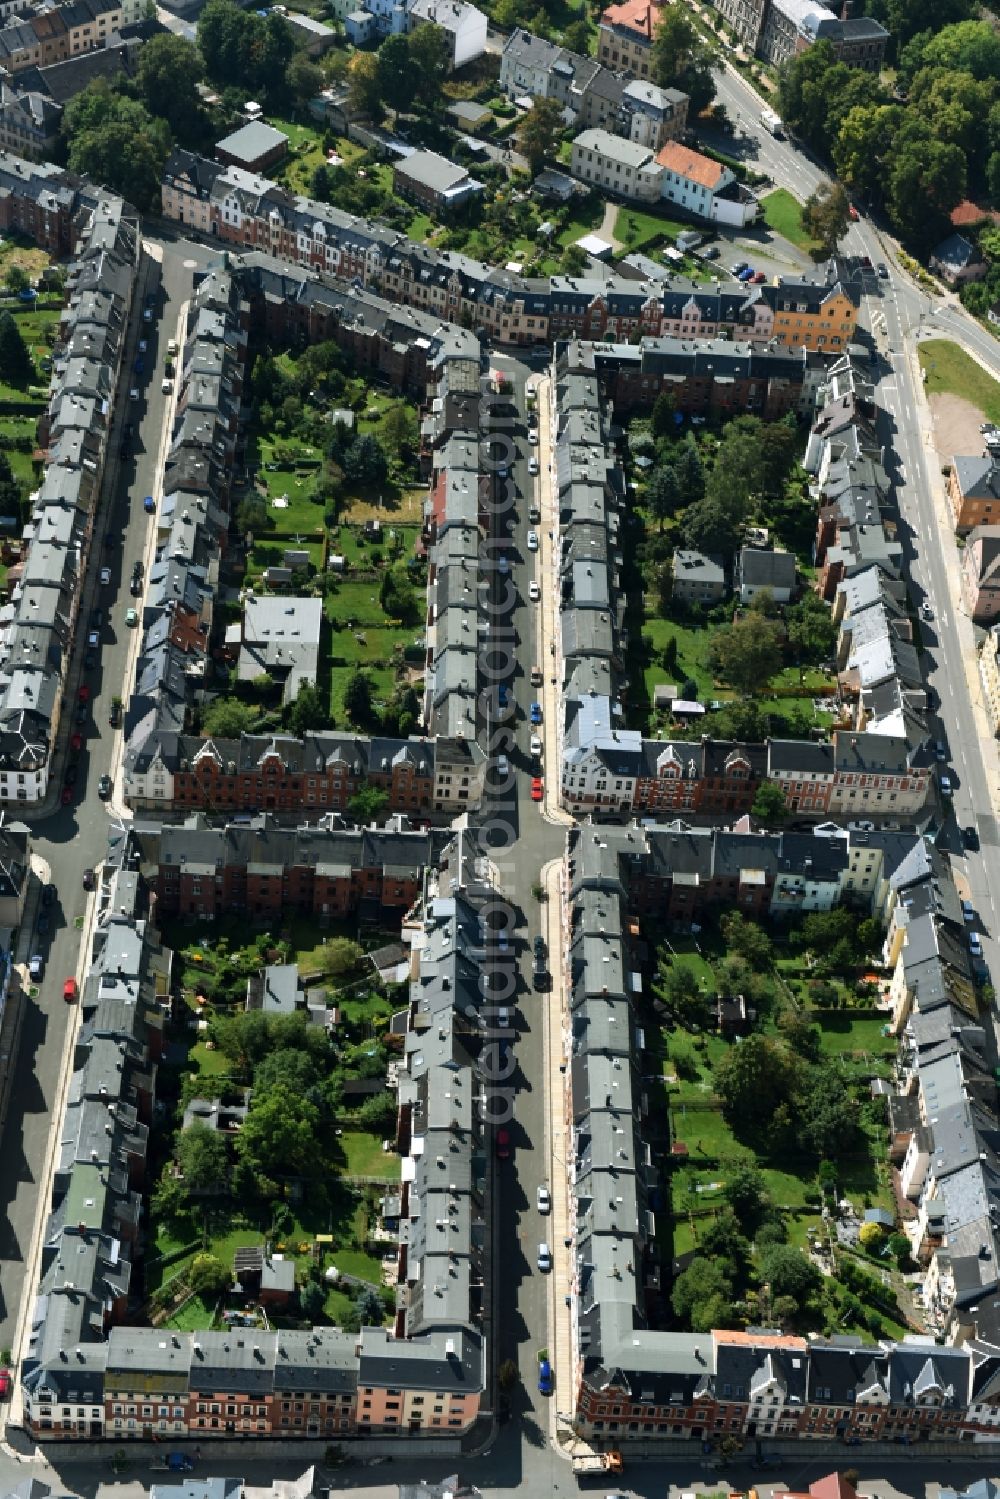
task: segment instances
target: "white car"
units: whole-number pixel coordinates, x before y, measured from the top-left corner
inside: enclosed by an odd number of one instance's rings
[[[952,785],[950,777],[945,774],[940,774],[940,790],[943,797],[950,797],[952,794]]]
[[[528,432],[528,440],[530,445],[537,445],[538,441],[538,430],[532,427]]]
[[[102,586],[108,586],[111,582],[111,575],[110,568],[105,566],[100,569],[100,582]]]
[[[135,401],[139,399],[139,392],[138,388],[134,386],[130,388],[129,395],[130,400]]]
[[[530,739],[530,752],[532,756],[540,757],[543,753],[543,746],[541,738],[537,735],[532,735]]]
[[[539,465],[537,457],[532,456],[529,460],[528,469],[530,475],[537,476],[539,472]]]
[[[537,1267],[541,1272],[546,1273],[550,1272],[552,1268],[552,1253],[550,1248],[545,1242],[539,1243],[537,1254]]]
[[[551,1210],[551,1196],[548,1187],[544,1185],[539,1185],[536,1192],[536,1201],[537,1211],[541,1214],[548,1214]]]
[[[538,602],[540,599],[540,588],[538,582],[532,581],[529,585],[529,599],[533,602]]]
[[[531,529],[527,534],[526,541],[529,551],[537,551],[539,546],[538,533]]]
[[[147,350],[147,340],[141,338],[138,344],[138,352],[144,354]]]

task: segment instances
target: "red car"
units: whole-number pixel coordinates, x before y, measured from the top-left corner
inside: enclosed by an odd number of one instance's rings
[[[78,752],[82,749],[83,741],[82,735],[78,732],[74,732],[70,742],[72,750]]]
[[[78,690],[78,701],[81,703],[85,703],[89,701],[91,694],[91,690],[88,684],[82,684]]]
[[[530,792],[532,801],[539,802],[543,799],[543,782],[541,777],[536,777],[532,779]]]
[[[762,271],[757,271],[751,278],[752,284],[763,284],[766,280],[766,274]]]
[[[78,995],[78,987],[75,978],[68,978],[65,982],[63,988],[63,997],[65,1002],[70,1003],[76,1002]]]
[[[73,791],[71,787],[65,786],[61,793],[61,804],[64,806],[68,806],[71,802],[73,798]]]
[[[12,1389],[12,1377],[9,1369],[3,1368],[0,1371],[0,1399],[9,1399]]]
[[[495,1143],[496,1154],[499,1160],[507,1160],[510,1156],[510,1137],[509,1133],[506,1129],[502,1128],[497,1132]]]
[[[861,216],[856,206],[853,203],[849,205],[849,216],[850,220],[855,222],[859,221]]]

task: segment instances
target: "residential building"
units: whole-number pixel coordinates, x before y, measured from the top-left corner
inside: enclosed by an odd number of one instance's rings
[[[741,602],[748,605],[761,591],[768,591],[776,603],[785,604],[792,600],[797,590],[797,566],[794,554],[743,546],[736,558],[735,577],[735,587]]]
[[[58,139],[63,110],[43,93],[16,91],[6,83],[0,81],[0,149],[12,152],[28,160],[41,161],[51,154]]]
[[[620,105],[621,133],[634,143],[658,152],[669,140],[677,141],[687,128],[688,96],[675,89],[662,89],[649,82],[634,80],[626,85],[622,92]]]
[[[245,598],[241,623],[233,629],[239,630],[239,653],[238,676],[241,681],[252,681],[264,674],[281,684],[284,703],[293,702],[302,686],[314,686],[317,678],[323,611],[322,599],[313,597],[266,596],[252,595]]]
[[[679,548],[673,554],[673,571],[672,598],[674,602],[686,606],[693,604],[711,605],[720,601],[726,595],[726,580],[723,559],[716,555],[707,555],[694,550]]]
[[[586,129],[573,140],[570,170],[573,176],[592,187],[630,201],[652,203],[659,200],[662,173],[651,150],[647,147],[614,135],[603,129]]]
[[[1000,659],[997,654],[1000,649],[1000,627],[994,625],[987,633],[979,649],[979,669],[984,691],[984,698],[992,727],[995,735],[1000,738]]]
[[[993,625],[1000,617],[1000,523],[976,525],[968,535],[962,555],[961,575],[963,600],[974,624],[982,626]]]
[[[951,507],[954,526],[959,535],[967,535],[974,527],[1000,525],[1000,465],[993,454],[985,453],[981,456],[955,456],[946,475],[946,488]]]
[[[617,72],[628,74],[640,80],[649,80],[652,69],[652,45],[661,8],[660,0],[622,0],[602,11],[598,33],[598,60]]]
[[[935,246],[929,260],[930,269],[937,274],[952,288],[982,279],[987,274],[988,264],[976,246],[957,231]]]
[[[250,172],[264,172],[284,159],[288,151],[288,136],[260,119],[249,122],[217,142],[215,149],[216,158],[220,163],[237,167]]]
[[[401,196],[440,215],[446,215],[480,195],[484,190],[482,183],[471,177],[467,169],[432,151],[418,150],[395,163],[393,167],[394,190]]]
[[[480,57],[486,50],[488,24],[486,14],[465,0],[406,0],[407,30],[411,31],[422,24],[432,24],[442,29],[450,41],[450,64],[453,69],[460,68]]]
[[[806,51],[819,40],[827,41],[838,60],[877,74],[881,69],[889,34],[880,24],[867,17],[838,15],[832,7],[814,0],[715,0],[716,8],[733,29],[740,45],[773,66],[779,66]]]
[[[656,154],[656,162],[661,169],[660,192],[663,199],[685,209],[697,218],[729,225],[742,226],[755,221],[759,207],[756,197],[738,182],[730,168],[671,139]]]

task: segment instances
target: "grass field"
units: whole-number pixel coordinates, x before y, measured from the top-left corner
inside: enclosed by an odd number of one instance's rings
[[[926,373],[925,386],[928,395],[937,393],[957,395],[979,408],[991,422],[1000,422],[1000,384],[994,379],[958,345],[948,340],[933,339],[921,342],[918,346],[918,355],[921,368]]]
[[[199,1296],[194,1296],[182,1305],[175,1314],[167,1319],[162,1325],[174,1331],[199,1331],[211,1328],[214,1318],[214,1307],[207,1306]]]
[[[614,238],[629,251],[642,249],[664,238],[674,240],[677,234],[692,227],[663,216],[642,212],[630,207],[621,207],[618,211],[613,231]]]
[[[345,1130],[338,1140],[345,1156],[345,1173],[349,1176],[359,1176],[376,1177],[387,1182],[394,1182],[400,1180],[401,1160],[395,1153],[383,1152],[380,1138],[366,1131]]]
[[[771,229],[797,247],[809,253],[819,248],[818,242],[813,239],[802,226],[802,206],[790,192],[782,188],[768,194],[760,200],[765,220]]]

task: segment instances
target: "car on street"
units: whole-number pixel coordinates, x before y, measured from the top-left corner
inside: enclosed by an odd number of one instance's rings
[[[136,560],[133,565],[132,572],[132,578],[141,580],[144,574],[143,564],[141,560]]]
[[[89,684],[82,684],[78,690],[78,703],[85,703],[89,701],[91,694]]]
[[[972,923],[975,919],[975,909],[971,900],[963,899],[961,903],[962,911],[964,920],[968,923]]]
[[[130,594],[134,597],[139,597],[142,592],[142,579],[134,576],[130,581]]]
[[[89,867],[84,869],[82,878],[83,888],[88,891],[94,889],[95,885],[95,873],[94,869]]]
[[[539,475],[539,464],[538,460],[535,456],[531,456],[529,460],[528,469],[530,475],[535,476]]]
[[[921,605],[921,612],[924,617],[929,619],[933,617],[933,608],[929,601],[925,600]]]
[[[980,847],[980,840],[977,828],[973,825],[966,825],[962,831],[962,837],[965,848],[970,851],[978,851]]]
[[[762,271],[759,270],[754,272],[754,273],[750,279],[752,284],[763,284],[766,280],[766,274]]]
[[[64,781],[67,786],[74,786],[77,780],[79,771],[79,767],[75,764],[70,764],[67,768],[65,774]]]
[[[139,391],[137,387],[132,386],[129,391],[129,399],[136,402],[139,398]]]
[[[104,547],[108,550],[114,550],[116,543],[114,535],[110,532],[105,534],[104,539]]]
[[[534,777],[531,782],[530,794],[532,801],[537,802],[541,802],[543,798],[543,782],[541,777]]]
[[[856,206],[853,203],[849,205],[849,218],[854,222],[859,221],[861,216]]]
[[[536,1258],[537,1269],[543,1273],[551,1272],[552,1267],[552,1253],[550,1248],[547,1243],[543,1241],[538,1246]]]
[[[54,885],[50,884],[46,884],[43,888],[42,893],[42,903],[44,907],[49,907],[55,902],[56,894],[56,889]]]
[[[98,630],[103,626],[104,618],[103,609],[96,607],[91,610],[90,617],[90,625],[92,629]]]
[[[39,981],[43,978],[45,965],[44,957],[40,954],[33,954],[29,961],[29,976],[34,981]]]
[[[863,832],[871,832],[875,831],[875,823],[869,820],[858,820],[849,822],[848,827],[850,831]]]
[[[939,762],[946,762],[948,757],[945,745],[942,741],[936,741],[934,747],[936,760]]]
[[[82,726],[88,722],[89,716],[89,709],[87,703],[80,703],[77,708],[75,717],[78,724]]]
[[[500,683],[497,688],[497,698],[500,709],[506,708],[509,700],[510,690],[506,684]]]
[[[747,269],[747,263],[743,261],[739,261],[732,264],[730,268],[731,274],[738,277],[743,271]]]
[[[108,800],[111,794],[112,788],[112,783],[111,778],[107,773],[100,777],[98,784],[98,795],[103,800]]]
[[[73,797],[72,787],[64,786],[61,792],[60,797],[61,805],[65,807],[70,805]]]
[[[135,627],[138,622],[138,614],[134,607],[130,607],[126,611],[125,620],[127,627]]]
[[[122,707],[120,699],[113,699],[109,709],[108,722],[113,727],[117,727],[121,721]]]
[[[536,428],[529,428],[527,436],[530,445],[537,445],[539,439],[538,436],[538,432]]]
[[[105,566],[100,569],[99,579],[102,586],[109,586],[111,582],[111,572],[109,567]]]
[[[86,650],[84,657],[84,669],[87,671],[93,671],[97,664],[97,657],[94,651]]]
[[[70,1003],[76,1002],[78,995],[78,987],[75,978],[71,977],[65,980],[63,987],[63,997],[65,1002]]]
[[[500,1128],[497,1132],[495,1139],[495,1150],[497,1158],[501,1160],[506,1160],[510,1158],[511,1150],[511,1143],[509,1131],[504,1128]]]
[[[135,373],[140,375],[144,372],[145,364],[144,358],[139,354],[134,361],[134,367]]]
[[[501,553],[498,558],[497,566],[499,574],[506,575],[509,571],[509,563],[506,555]]]
[[[529,709],[529,720],[532,725],[541,725],[543,716],[541,704],[537,702],[531,702]]]
[[[532,580],[529,584],[529,599],[533,602],[538,602],[540,599],[540,589],[538,583]]]
[[[0,1399],[8,1399],[12,1391],[12,1375],[9,1369],[0,1369]]]
[[[978,932],[973,931],[969,933],[969,949],[972,956],[976,958],[982,958],[983,952],[981,937]]]
[[[748,265],[739,274],[737,279],[744,284],[749,283],[753,278],[756,273],[753,267]]]
[[[83,736],[78,732],[74,732],[71,738],[70,744],[73,751],[78,752],[83,748]]]
[[[538,1391],[543,1395],[550,1396],[553,1390],[553,1378],[551,1365],[549,1359],[543,1359],[539,1362],[538,1377]]]
[[[153,514],[155,511],[155,501],[151,495],[147,495],[144,499],[144,509],[147,514]]]
[[[147,323],[151,323],[153,319],[153,313],[151,308],[147,306],[143,312],[143,321]]]
[[[530,739],[530,752],[532,756],[541,757],[543,750],[543,744],[541,738],[536,735],[532,735]]]
[[[141,355],[147,352],[148,344],[146,339],[140,339],[138,343],[138,350]]]
[[[883,262],[877,263],[876,271],[878,278],[885,280],[889,279],[889,271],[887,265]]]
[[[537,532],[531,530],[527,532],[526,543],[529,551],[537,551],[539,543]]]
[[[709,260],[713,261],[719,258],[720,252],[718,247],[714,245],[710,245],[701,252],[703,258]]]
[[[551,1210],[551,1195],[549,1189],[546,1185],[538,1185],[536,1192],[536,1203],[537,1211],[541,1214],[548,1214]]]
[[[950,776],[946,774],[942,773],[939,779],[940,790],[943,797],[951,797],[952,793],[952,785]]]

